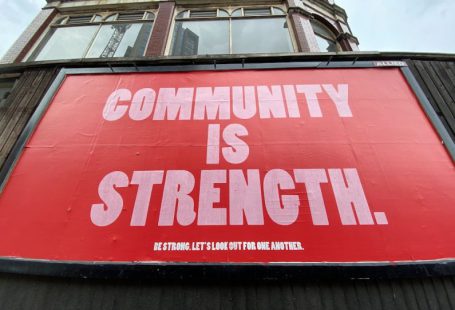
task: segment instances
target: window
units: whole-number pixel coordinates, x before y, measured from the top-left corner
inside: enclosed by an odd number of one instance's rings
[[[311,25],[312,23],[313,31],[314,31],[319,48],[319,51],[324,52],[334,52],[341,51],[341,48],[339,44],[336,39],[335,35],[322,23],[316,20],[312,20]]]
[[[240,8],[229,12],[223,9],[201,10],[187,10],[177,14],[171,50],[171,54],[177,56],[215,54],[269,53],[281,53],[292,52],[293,48],[285,12],[278,8],[271,7],[263,8]]]
[[[109,15],[103,18],[101,15],[86,15],[70,16],[62,18],[52,25],[49,31],[27,60],[31,61],[37,61],[59,59],[92,58],[125,57],[137,57],[143,55],[150,36],[154,17],[153,13],[141,11],[142,12],[123,12]]]

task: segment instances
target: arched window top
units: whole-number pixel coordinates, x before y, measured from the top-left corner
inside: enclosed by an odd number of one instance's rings
[[[152,12],[147,11],[146,13],[145,11],[144,18],[146,20],[154,20],[155,18],[155,14]]]
[[[117,14],[113,14],[106,16],[104,20],[104,21],[108,22],[111,21],[115,21],[115,20],[117,16]]]
[[[180,19],[181,18],[189,18],[189,15],[190,11],[188,10],[184,10],[186,11],[183,11],[178,14],[177,14],[176,18]]]
[[[103,20],[103,17],[101,15],[95,14],[93,17],[92,22],[99,22]]]
[[[336,40],[336,35],[324,24],[320,21],[316,19],[313,19],[311,22],[313,29],[314,32],[318,35],[325,37],[329,39]]]
[[[229,12],[223,9],[218,9],[218,17],[228,17],[230,16]]]
[[[285,11],[284,11],[281,9],[276,7],[272,7],[272,15],[286,15]]]
[[[334,32],[327,26],[323,23],[316,19],[312,19],[311,23],[319,48],[319,52],[336,52],[341,50],[341,47],[337,41],[337,38]]]
[[[233,17],[238,17],[243,16],[243,9],[241,8],[234,10],[231,15]]]
[[[55,21],[54,24],[59,25],[65,24],[68,18],[67,16],[60,18]]]

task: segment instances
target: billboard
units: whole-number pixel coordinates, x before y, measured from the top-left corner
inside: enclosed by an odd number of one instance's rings
[[[195,262],[210,263],[314,263],[409,262],[455,258],[453,219],[455,215],[455,175],[452,161],[399,69],[370,69],[315,69],[94,74],[67,75],[22,152],[0,196],[0,257],[63,261],[173,263]]]

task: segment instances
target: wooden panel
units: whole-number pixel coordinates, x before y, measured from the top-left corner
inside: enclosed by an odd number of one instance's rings
[[[15,85],[10,95],[7,100],[6,104],[0,115],[0,167],[2,166],[19,136],[36,107],[45,93],[56,74],[57,69],[35,69],[25,71],[21,76]]]
[[[367,309],[371,310],[408,309],[454,309],[455,288],[454,277],[413,279],[377,280],[274,282],[257,282],[249,281],[224,283],[220,280],[206,283],[183,282],[156,283],[145,281],[93,280],[35,277],[0,274],[0,309],[120,309],[124,310],[135,309],[279,309]]]
[[[422,88],[434,109],[447,129],[453,140],[455,141],[455,62],[433,61],[427,61],[409,60],[408,64],[416,79]]]

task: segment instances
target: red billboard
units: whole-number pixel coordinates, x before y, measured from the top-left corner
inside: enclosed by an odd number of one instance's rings
[[[307,69],[209,72],[94,74],[67,75],[22,152],[0,196],[0,256],[65,261],[252,263],[282,262],[286,263],[401,262],[455,258],[455,229],[455,175],[452,161],[399,69],[382,69]]]

